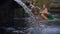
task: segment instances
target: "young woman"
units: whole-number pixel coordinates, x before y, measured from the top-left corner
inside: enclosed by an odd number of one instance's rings
[[[48,18],[47,19],[48,11],[48,10],[45,4],[43,4],[43,9],[44,9],[41,14],[41,16],[44,17],[42,18],[47,20]]]
[[[49,12],[48,14],[48,10],[45,4],[43,4],[43,7],[44,9],[41,15],[44,19],[53,20],[54,18]]]

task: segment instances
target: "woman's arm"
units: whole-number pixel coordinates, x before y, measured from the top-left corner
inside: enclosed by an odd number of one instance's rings
[[[41,14],[41,17],[47,20],[48,18],[43,14]]]

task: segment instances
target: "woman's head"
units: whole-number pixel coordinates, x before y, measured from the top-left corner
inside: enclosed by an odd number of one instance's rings
[[[38,9],[34,8],[32,8],[32,13],[35,15],[39,15],[39,13],[40,13]]]
[[[47,5],[43,4],[43,8],[46,8],[46,6]]]

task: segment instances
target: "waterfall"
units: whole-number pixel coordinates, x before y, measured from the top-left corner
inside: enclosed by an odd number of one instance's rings
[[[31,9],[30,9],[20,0],[15,0],[18,4],[22,6],[26,13],[28,13],[30,16],[31,14],[34,15],[31,13]]]
[[[32,12],[31,13],[31,9],[30,9],[20,0],[13,0],[15,1],[20,5],[22,6],[26,13],[29,13],[27,14],[31,17],[27,18],[31,23],[31,20],[35,20],[36,22],[36,20]]]

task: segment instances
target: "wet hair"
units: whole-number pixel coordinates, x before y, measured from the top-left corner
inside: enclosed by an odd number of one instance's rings
[[[35,15],[39,15],[40,14],[38,9],[36,8],[32,8],[32,13]],[[36,12],[38,13],[35,13]]]

